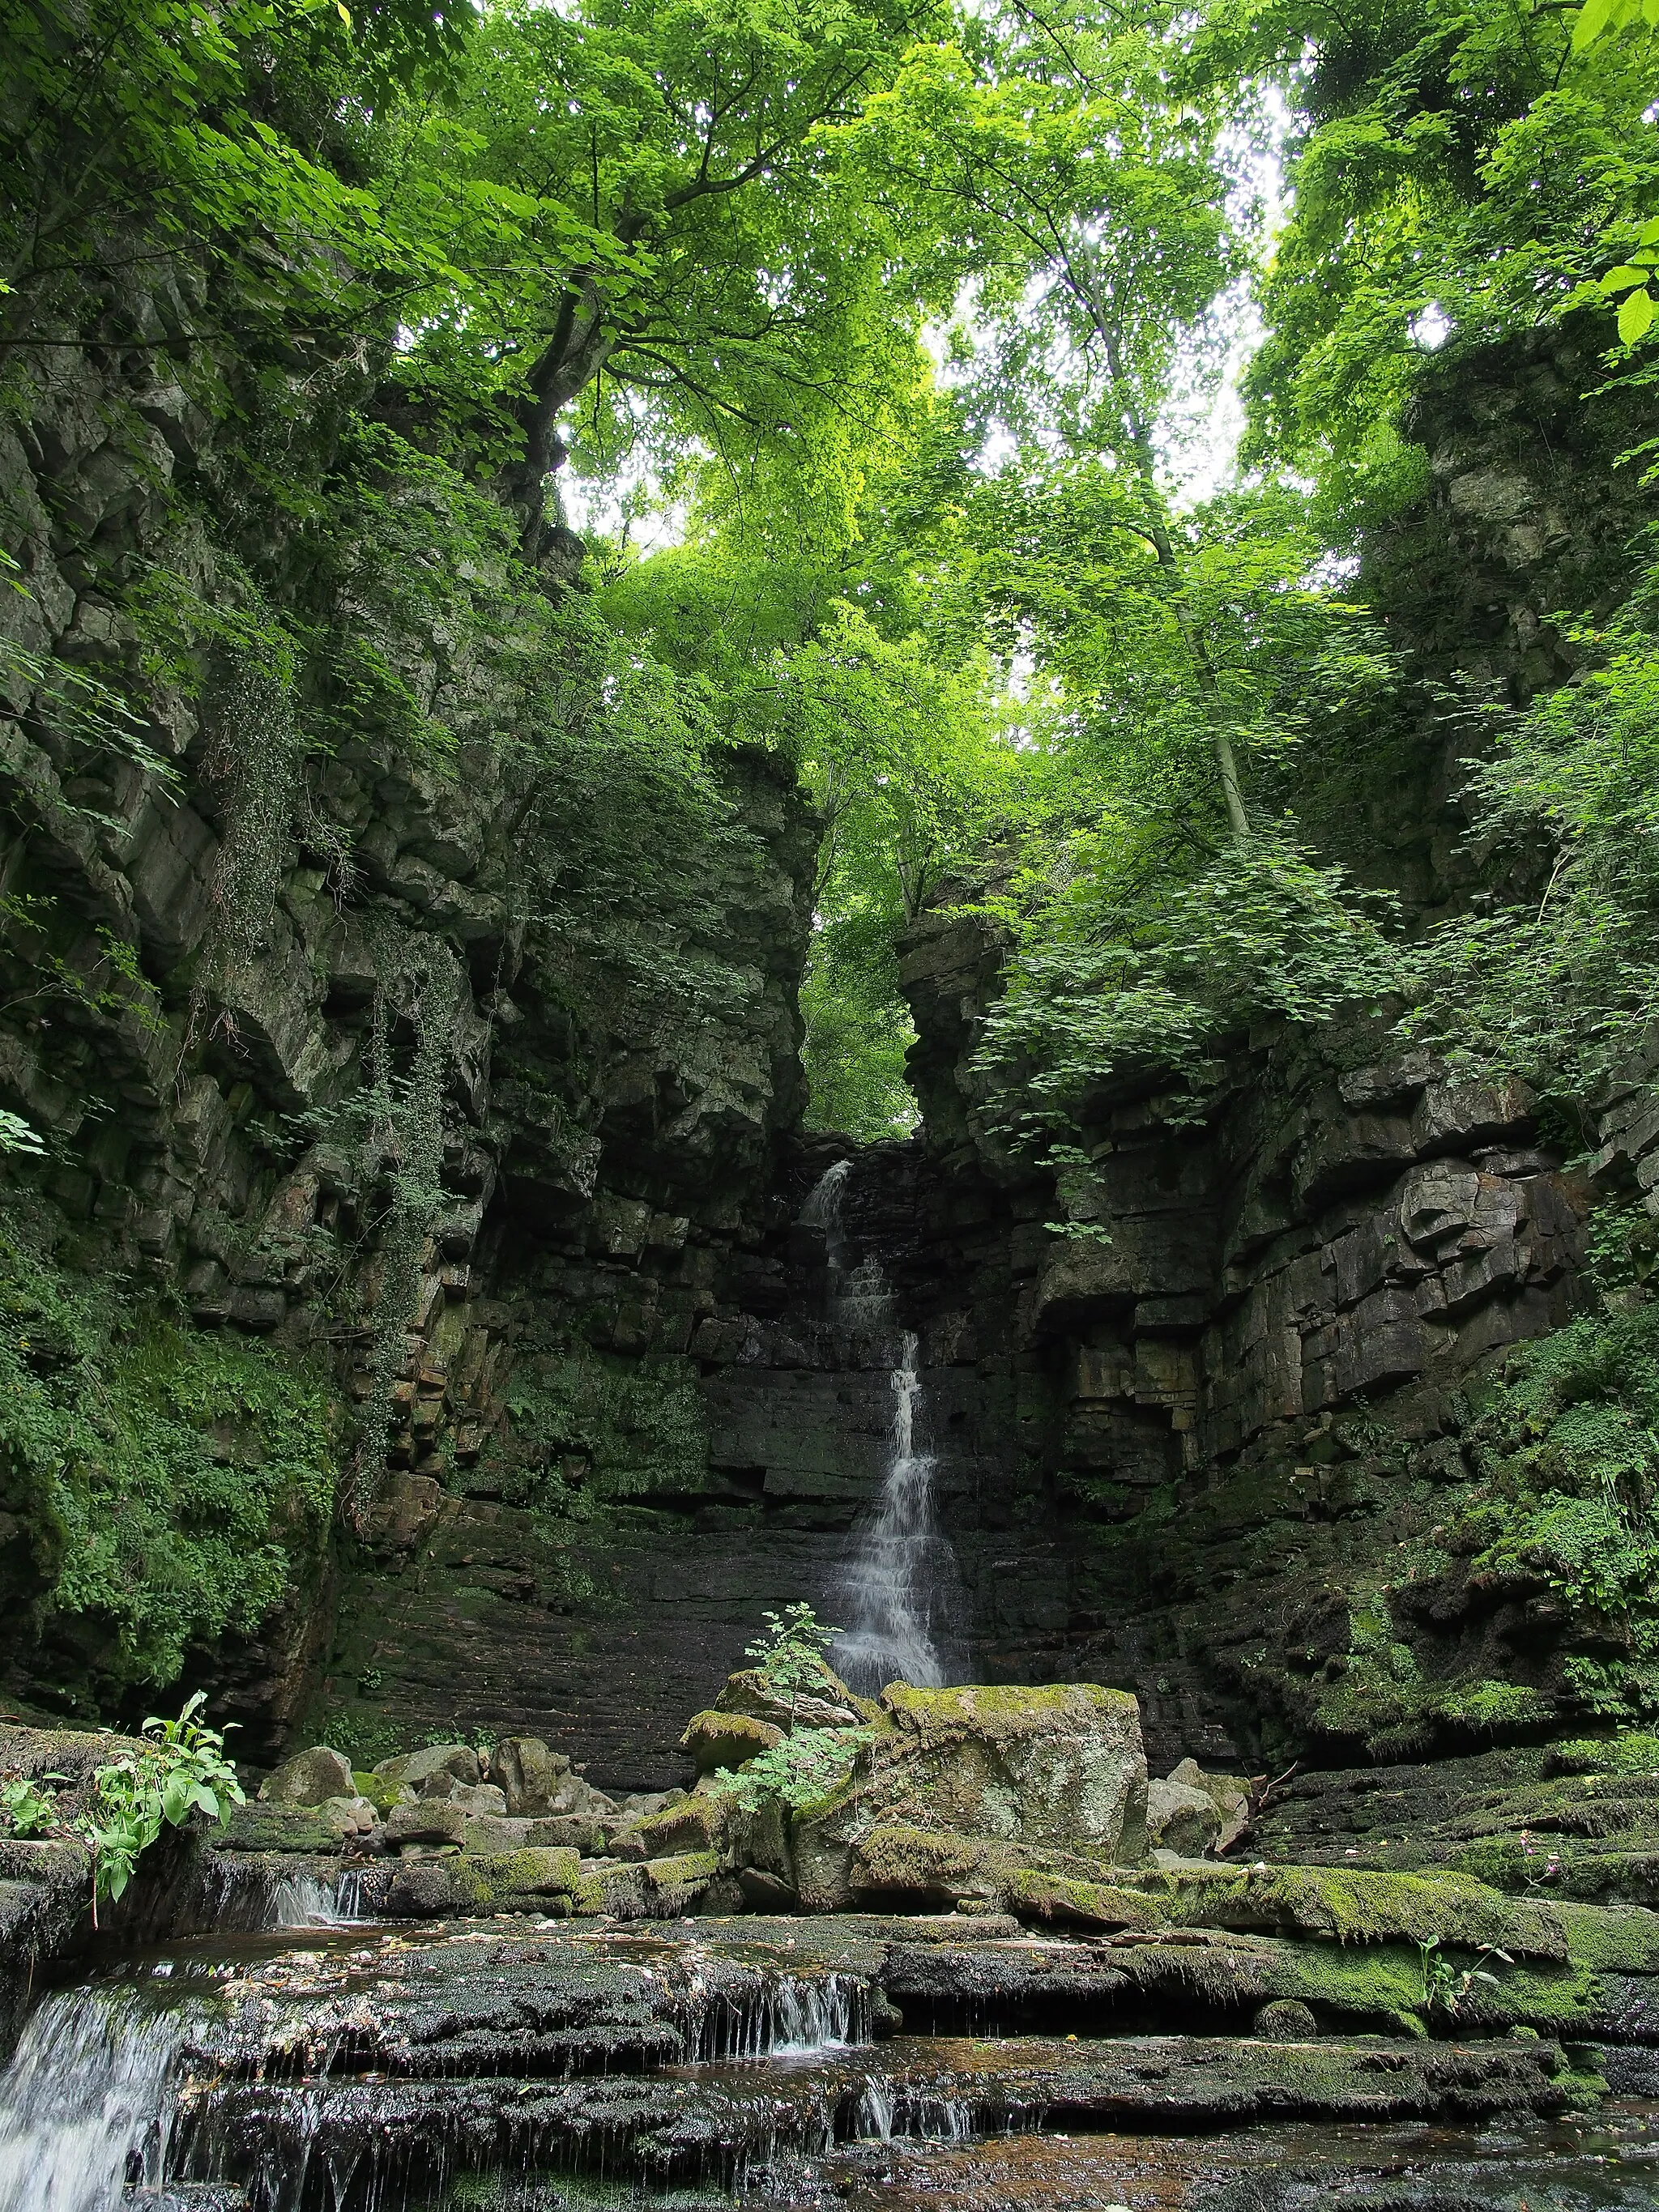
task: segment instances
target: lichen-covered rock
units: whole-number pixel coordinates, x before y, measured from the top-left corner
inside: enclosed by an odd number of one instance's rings
[[[489,1764],[489,1780],[504,1792],[506,1811],[513,1814],[544,1815],[552,1809],[552,1802],[562,1778],[568,1773],[571,1763],[567,1754],[553,1753],[542,1739],[528,1736],[509,1736],[496,1743]]]
[[[798,1813],[792,1826],[796,1879],[807,1911],[842,1911],[852,1901],[854,1854],[862,1839],[876,1828],[902,1827],[1009,1844],[1057,1849],[1104,1863],[1141,1859],[1146,1847],[1146,1772],[1136,1700],[1127,1693],[1087,1683],[1017,1687],[988,1685],[931,1690],[895,1683],[878,1700],[878,1732],[842,1788]]]
[[[1172,1779],[1149,1781],[1147,1792],[1146,1832],[1149,1849],[1166,1850],[1183,1858],[1200,1858],[1219,1840],[1221,1815],[1209,1794]]]
[[[785,1741],[784,1728],[745,1712],[724,1712],[716,1708],[696,1714],[681,1739],[681,1747],[690,1753],[698,1775],[739,1769],[761,1753]]]
[[[357,1794],[350,1763],[343,1754],[327,1747],[319,1746],[306,1749],[284,1762],[268,1776],[257,1794],[261,1801],[307,1807],[320,1805],[329,1799],[356,1798]]]
[[[426,1797],[412,1804],[396,1806],[385,1824],[385,1839],[388,1849],[397,1850],[413,1845],[441,1844],[460,1846],[466,1840],[466,1815],[446,1799]]]
[[[447,1796],[456,1784],[471,1786],[480,1780],[478,1755],[471,1746],[457,1743],[429,1747],[377,1763],[373,1771],[394,1788],[407,1787],[423,1796]]]
[[[647,1816],[623,1832],[645,1857],[678,1856],[688,1852],[721,1851],[725,1845],[727,1827],[733,1808],[730,1797],[709,1794],[693,1794],[656,1814]]]
[[[1209,1847],[1218,1855],[1228,1850],[1250,1825],[1250,1786],[1240,1777],[1209,1773],[1202,1771],[1194,1759],[1184,1758],[1167,1777],[1168,1784],[1202,1792],[1212,1801],[1218,1816],[1218,1830]],[[1152,1824],[1149,1808],[1149,1840]]]

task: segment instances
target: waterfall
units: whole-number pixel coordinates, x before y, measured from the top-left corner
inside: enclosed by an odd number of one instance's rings
[[[918,1448],[917,1419],[922,1395],[917,1336],[908,1330],[902,1335],[900,1364],[892,1372],[894,1409],[891,1443],[884,1482],[873,1514],[855,1534],[854,1549],[842,1577],[842,1606],[848,1616],[846,1632],[831,1651],[832,1664],[852,1688],[871,1694],[896,1679],[921,1686],[941,1686],[948,1677],[939,1639],[951,1629],[959,1595],[959,1577],[953,1550],[938,1522],[933,1497],[933,1456]]]
[[[845,1632],[829,1655],[839,1674],[855,1690],[872,1694],[896,1679],[921,1686],[941,1686],[951,1675],[946,1650],[963,1609],[960,1575],[953,1548],[939,1522],[933,1496],[934,1457],[920,1446],[923,1397],[917,1335],[906,1330],[900,1334],[897,1364],[890,1371],[894,1409],[884,1483],[874,1508],[855,1531],[852,1553],[837,1584],[836,1602],[846,1622]],[[892,1293],[877,1258],[871,1254],[849,1270],[842,1203],[853,1163],[843,1159],[822,1176],[803,1205],[800,1220],[823,1231],[829,1273],[828,1310],[836,1327],[892,1341]]]
[[[186,2023],[179,2008],[162,2008],[132,1982],[83,1986],[45,1998],[27,2021],[15,2056],[0,2080],[0,2212],[119,2212],[130,2185],[155,2191],[162,2181],[172,2100],[168,2092]]]

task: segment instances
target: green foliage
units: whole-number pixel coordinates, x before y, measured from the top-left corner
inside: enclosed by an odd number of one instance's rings
[[[55,1790],[15,1773],[0,1779],[0,1824],[12,1835],[24,1839],[48,1835],[57,1827],[59,1819]],[[62,1774],[49,1774],[40,1778],[45,1785],[66,1780]]]
[[[1440,1937],[1433,1936],[1418,1944],[1421,1970],[1423,2009],[1429,2014],[1441,2014],[1454,2021],[1472,1996],[1479,1995],[1475,1985],[1481,1983],[1497,1990],[1500,1980],[1483,1963],[1490,1958],[1509,1966],[1515,1963],[1509,1954],[1494,1946],[1482,1947],[1473,1965],[1460,1968],[1442,1954]]]
[[[1095,1086],[1136,1066],[1158,1068],[1200,1085],[1219,1045],[1253,1021],[1269,1015],[1312,1025],[1353,1002],[1376,1004],[1398,982],[1401,969],[1389,898],[1357,893],[1340,867],[1321,867],[1291,843],[1261,838],[1226,849],[1199,873],[1161,883],[1136,868],[1122,822],[1067,840],[1073,872],[1035,915],[1018,916],[1007,992],[989,1018],[976,1065],[998,1081],[1001,1127],[1023,1144],[1068,1125]]]
[[[6,1288],[0,1303],[0,1467],[7,1504],[23,1522],[33,1556],[35,1604],[41,1618],[92,1615],[112,1636],[107,1667],[115,1683],[170,1681],[180,1672],[187,1646],[233,1629],[250,1634],[288,1595],[299,1566],[319,1544],[331,1510],[337,1468],[333,1407],[322,1385],[290,1358],[234,1334],[197,1332],[119,1281],[76,1274],[55,1244],[55,1224],[46,1211],[12,1199],[0,1213]]]
[[[672,1356],[641,1361],[607,1356],[580,1342],[523,1349],[502,1395],[507,1419],[491,1437],[480,1467],[491,1489],[556,1516],[585,1520],[615,1503],[647,1492],[695,1493],[706,1484],[707,1420],[692,1363]]]
[[[768,1686],[793,1700],[800,1691],[831,1677],[823,1654],[844,1631],[819,1622],[813,1607],[803,1601],[789,1604],[781,1614],[769,1609],[763,1612],[767,1631],[744,1649],[746,1656],[755,1660]]]
[[[793,1810],[822,1798],[841,1785],[850,1771],[859,1750],[873,1739],[873,1729],[863,1728],[796,1728],[778,1744],[759,1753],[735,1773],[722,1770],[713,1778],[714,1788],[732,1796],[745,1810],[763,1810],[769,1802],[780,1802]]]
[[[94,1903],[119,1899],[128,1886],[141,1855],[159,1838],[163,1824],[181,1827],[198,1809],[216,1823],[224,1820],[228,1806],[246,1802],[234,1767],[223,1756],[224,1735],[207,1728],[197,1718],[206,1698],[200,1691],[189,1698],[175,1720],[152,1717],[143,1722],[143,1735],[154,1741],[137,1756],[125,1756],[95,1771],[94,1805],[78,1825],[92,1856]]]
[[[1659,869],[1653,832],[1659,824],[1659,640],[1654,629],[1655,573],[1645,568],[1630,600],[1605,629],[1576,630],[1577,643],[1593,657],[1579,679],[1547,696],[1523,715],[1492,717],[1492,753],[1472,770],[1467,799],[1489,880],[1504,886],[1530,875],[1537,886],[1522,902],[1509,896],[1491,912],[1454,919],[1428,935],[1414,961],[1412,1031],[1433,1042],[1456,1065],[1516,1073],[1554,1096],[1584,1103],[1609,1083],[1624,1087],[1642,1069],[1658,977]]]

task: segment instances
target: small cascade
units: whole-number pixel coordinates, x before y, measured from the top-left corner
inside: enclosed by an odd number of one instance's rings
[[[270,1885],[270,1900],[263,1925],[266,1929],[348,1926],[361,1921],[361,1874],[348,1869],[330,1883],[308,1872],[277,1876]]]
[[[788,1973],[768,1977],[748,2001],[738,2003],[726,1997],[708,2006],[698,2023],[695,2046],[699,2061],[818,2057],[870,2042],[870,1990],[858,1977],[833,1972],[811,1976]]]
[[[853,1550],[836,1589],[836,1604],[848,1625],[829,1656],[837,1672],[855,1691],[872,1694],[896,1679],[921,1686],[941,1686],[954,1675],[952,1642],[964,1609],[960,1573],[953,1548],[939,1522],[933,1497],[934,1457],[919,1445],[924,1400],[916,1334],[904,1330],[897,1335],[897,1364],[890,1369],[894,1420],[883,1486],[874,1507],[855,1532]],[[823,1232],[828,1273],[827,1310],[837,1329],[877,1338],[890,1361],[895,1335],[892,1293],[878,1259],[870,1254],[852,1267],[842,1206],[853,1163],[842,1159],[821,1176],[802,1206],[800,1220]]]
[[[934,1457],[918,1448],[917,1426],[922,1396],[916,1334],[904,1332],[899,1364],[892,1372],[895,1416],[887,1470],[874,1512],[855,1537],[855,1549],[844,1574],[841,1603],[848,1618],[847,1632],[830,1654],[837,1671],[853,1689],[872,1694],[896,1679],[921,1686],[941,1686],[949,1677],[942,1645],[959,1616],[960,1582],[954,1551],[938,1521],[933,1496]]]
[[[0,2079],[0,2212],[118,2212],[131,2188],[157,2191],[164,2178],[173,2102],[168,2088],[183,2045],[186,2015],[177,2005],[163,2007],[137,1983],[88,1984],[45,1998],[28,2019],[13,2062]]]
[[[322,1873],[304,1866],[295,1869],[275,1866],[268,1860],[229,1854],[210,1854],[204,1878],[206,1923],[216,1934],[254,1933],[311,1927],[339,1927],[356,1924],[365,1919],[363,1870],[351,1868]]]

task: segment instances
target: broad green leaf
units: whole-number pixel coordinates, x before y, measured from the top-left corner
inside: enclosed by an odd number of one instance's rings
[[[1623,264],[1609,271],[1600,282],[1600,289],[1607,294],[1628,289],[1633,286],[1648,284],[1651,271],[1632,264]]]
[[[1596,40],[1613,21],[1618,0],[1588,0],[1580,11],[1573,29],[1572,44],[1575,52],[1583,52]]]
[[[1620,338],[1626,345],[1633,345],[1644,335],[1653,322],[1656,312],[1652,295],[1645,289],[1630,293],[1620,307],[1617,323]]]

